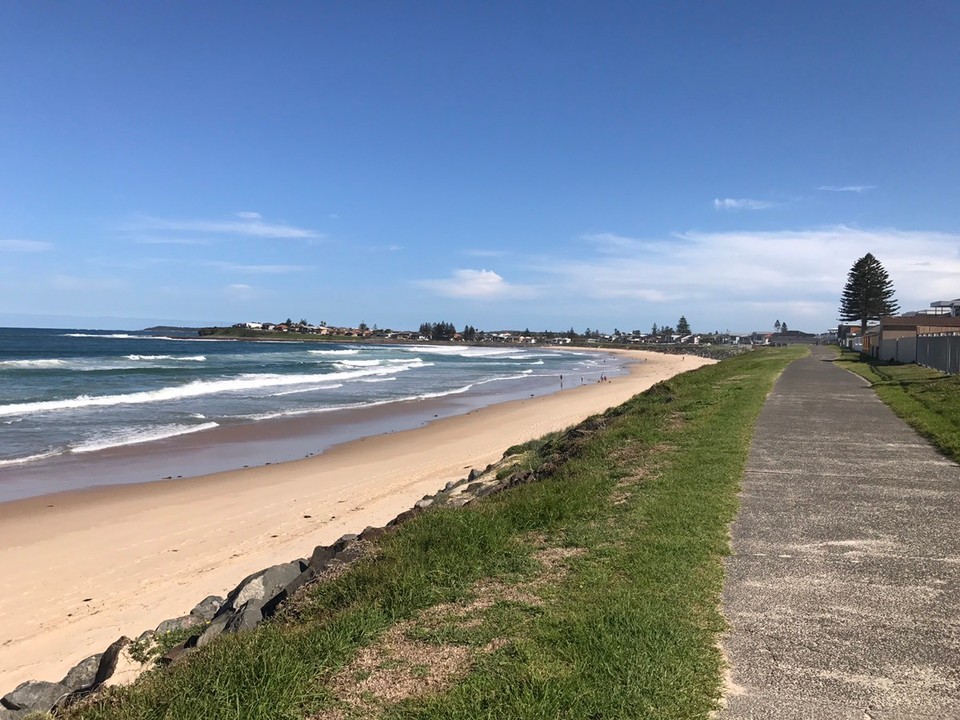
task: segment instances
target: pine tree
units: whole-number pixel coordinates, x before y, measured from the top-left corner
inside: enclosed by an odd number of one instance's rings
[[[678,321],[677,330],[677,334],[685,337],[691,334],[691,330],[688,322],[686,318],[682,315]]]
[[[847,281],[842,291],[840,311],[840,319],[848,322],[859,320],[861,325],[861,334],[865,333],[868,320],[878,319],[882,316],[895,314],[900,306],[893,298],[894,292],[893,285],[886,271],[881,264],[870,252],[854,263],[848,274]]]

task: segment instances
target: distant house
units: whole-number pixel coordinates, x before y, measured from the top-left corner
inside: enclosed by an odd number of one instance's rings
[[[772,341],[778,344],[810,344],[816,342],[816,337],[813,333],[808,333],[796,330],[787,330],[787,331],[774,334]]]
[[[917,314],[908,316],[895,316],[881,317],[878,325],[869,328],[863,340],[863,351],[880,360],[907,363],[917,362],[917,336],[960,333],[960,317],[945,315]]]
[[[837,337],[838,343],[842,346],[852,350],[860,350],[862,341],[860,325],[846,324],[840,324],[837,329]]]

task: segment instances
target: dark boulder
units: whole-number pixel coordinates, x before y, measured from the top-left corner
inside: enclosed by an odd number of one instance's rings
[[[156,635],[163,635],[170,632],[182,630],[204,624],[205,621],[196,615],[192,614],[173,619],[165,620],[158,625],[155,631]]]
[[[342,536],[334,543],[332,547],[335,553],[339,554],[345,550],[351,545],[358,540],[359,536],[351,533],[352,534],[346,534]]]
[[[314,550],[308,563],[308,567],[318,572],[327,566],[331,560],[335,557],[336,552],[332,546],[317,546]]]
[[[386,528],[369,526],[364,529],[360,536],[360,539],[366,541],[373,541],[380,538],[387,533]]]
[[[104,651],[93,683],[91,689],[98,688],[111,677],[116,669],[120,654],[125,647],[131,643],[131,639],[125,636],[121,636]]]
[[[59,683],[75,691],[87,689],[93,685],[102,659],[102,652],[85,659],[72,668]]]
[[[179,658],[195,649],[200,636],[192,636],[167,651],[159,660],[160,664],[167,665],[176,662]]]
[[[249,601],[254,600],[262,605],[278,593],[290,582],[305,569],[306,563],[299,560],[274,566],[250,575],[243,580],[228,596],[224,604],[216,614],[215,618],[234,613]]]
[[[214,640],[218,636],[223,633],[224,629],[232,617],[233,613],[225,613],[215,618],[199,637],[196,642],[196,647],[200,648],[205,646]]]
[[[263,604],[260,600],[252,599],[242,605],[230,618],[223,630],[224,633],[235,633],[253,630],[263,619],[262,609]]]
[[[21,684],[12,691],[0,698],[0,705],[9,710],[16,711],[48,712],[60,702],[72,694],[72,689],[62,684],[44,681],[28,681]]]
[[[199,603],[190,611],[190,615],[196,616],[205,622],[211,621],[224,603],[225,599],[219,596],[212,595],[207,597]]]
[[[279,593],[265,603],[262,608],[262,614],[264,618],[271,617],[285,600],[293,595],[301,588],[317,577],[317,571],[312,567],[308,566],[302,573],[295,578]]]

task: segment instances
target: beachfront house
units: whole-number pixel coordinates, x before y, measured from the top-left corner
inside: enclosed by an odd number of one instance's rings
[[[960,333],[960,317],[949,315],[937,315],[921,313],[904,316],[894,316],[882,317],[877,325],[869,327],[863,339],[863,352],[883,361],[907,363],[915,363],[918,359],[918,338],[934,336],[952,336]]]

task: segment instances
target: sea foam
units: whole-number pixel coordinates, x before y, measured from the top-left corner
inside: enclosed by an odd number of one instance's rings
[[[53,450],[28,456],[10,459],[0,460],[0,467],[22,464],[42,460],[62,454],[62,450]]]
[[[215,422],[208,422],[196,425],[170,425],[158,427],[152,427],[136,428],[102,435],[70,448],[70,452],[79,454],[99,451],[111,448],[151,442],[212,429],[220,425]]]
[[[132,354],[124,356],[129,360],[136,361],[177,361],[204,362],[208,359],[204,355],[188,356],[160,355],[140,355]]]
[[[408,364],[382,367],[359,368],[347,371],[322,374],[299,374],[289,375],[248,373],[230,379],[214,380],[199,380],[180,385],[166,387],[156,390],[101,396],[82,395],[67,399],[8,404],[0,407],[0,416],[25,415],[36,413],[80,409],[94,407],[110,407],[122,405],[134,405],[170,401],[240,391],[258,390],[279,387],[353,380],[372,375],[387,375],[418,367],[425,364]]]

